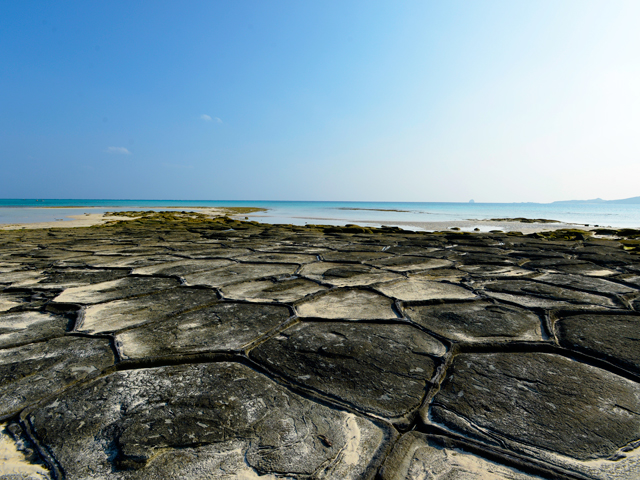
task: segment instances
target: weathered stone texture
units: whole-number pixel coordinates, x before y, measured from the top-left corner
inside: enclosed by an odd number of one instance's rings
[[[380,460],[390,433],[367,419],[325,407],[296,395],[243,365],[231,363],[219,363],[207,365],[188,365],[118,372],[73,389],[26,415],[35,436],[47,446],[69,480],[84,478],[149,479],[216,478],[249,478],[276,473],[287,478],[316,477],[353,479],[367,476]],[[94,401],[97,391],[101,401]]]
[[[314,317],[330,319],[354,320],[369,319],[394,319],[399,317],[393,309],[393,300],[367,290],[359,290],[342,289],[330,291],[296,305],[298,313],[301,317]]]
[[[18,412],[22,409],[79,381],[94,377],[114,364],[115,359],[109,341],[105,339],[92,339],[66,336],[44,342],[0,350],[0,418],[5,418]]]
[[[453,340],[470,342],[520,340],[541,340],[541,320],[536,314],[520,308],[481,301],[474,302],[454,303],[442,305],[426,305],[406,306],[405,311],[407,316],[430,331]]]
[[[495,353],[491,354],[462,354],[456,357],[430,409],[430,418],[451,428],[473,434],[475,429],[487,430],[495,436],[553,451],[580,460],[606,458],[640,437],[640,385],[612,373],[556,355],[544,353]]]
[[[240,349],[286,321],[290,316],[289,308],[281,306],[220,303],[181,314],[125,331],[116,335],[116,340],[123,359],[139,359],[222,351],[231,351]]]
[[[640,478],[640,258],[633,230],[612,242],[573,230],[526,235],[406,232],[395,227],[269,225],[176,212],[163,212],[100,228],[0,231],[0,421],[0,477],[82,479],[199,479],[274,480],[356,479],[406,480],[500,479],[625,480]],[[20,469],[9,473],[2,463],[15,461]]]
[[[445,347],[434,338],[408,325],[388,324],[383,325],[328,323],[302,323],[286,330],[250,352],[250,356],[279,374],[333,396],[367,411],[387,417],[399,417],[419,407],[438,363],[437,359],[445,353]]]

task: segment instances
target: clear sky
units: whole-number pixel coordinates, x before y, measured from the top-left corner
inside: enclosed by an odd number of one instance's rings
[[[640,195],[640,0],[552,1],[245,1],[30,1],[0,0],[0,198],[72,198],[419,201],[534,202],[594,198],[616,199]]]

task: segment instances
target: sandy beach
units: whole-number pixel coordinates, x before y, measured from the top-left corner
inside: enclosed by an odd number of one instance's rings
[[[22,223],[0,224],[0,230],[37,229],[60,228],[73,228],[88,227],[105,224],[112,221],[133,220],[140,217],[125,217],[118,215],[110,215],[99,213],[86,213],[81,215],[73,215],[65,216],[66,220],[61,220],[44,222]],[[235,209],[222,207],[218,208],[210,207],[197,208],[175,207],[166,207],[161,210],[172,211],[172,212],[181,211],[191,211],[204,214],[213,218],[228,215],[233,217],[244,218],[245,213],[233,213]],[[40,208],[59,209],[64,211],[65,207],[44,207]],[[87,210],[96,209],[96,207],[83,207]],[[70,209],[76,209],[79,207],[66,207]]]

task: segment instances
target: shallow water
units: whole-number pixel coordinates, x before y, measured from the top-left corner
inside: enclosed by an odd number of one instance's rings
[[[68,216],[123,210],[161,210],[168,207],[181,207],[187,210],[199,207],[243,207],[250,206],[266,208],[267,212],[249,215],[249,219],[270,223],[289,223],[302,225],[306,223],[329,224],[361,223],[384,224],[391,225],[395,222],[444,222],[518,217],[551,219],[570,223],[617,227],[640,228],[640,205],[610,204],[604,203],[584,204],[490,203],[426,203],[404,202],[305,202],[263,201],[207,201],[185,200],[90,200],[86,199],[30,200],[9,199],[0,201],[0,224],[45,222],[59,220],[69,220]]]

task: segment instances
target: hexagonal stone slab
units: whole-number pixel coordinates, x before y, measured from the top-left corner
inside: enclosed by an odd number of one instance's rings
[[[182,287],[154,293],[149,295],[90,306],[85,310],[83,320],[77,330],[83,332],[92,334],[117,331],[126,328],[166,319],[186,311],[217,302],[218,298],[214,290]]]
[[[362,252],[354,251],[347,252],[329,252],[321,254],[321,258],[325,261],[334,262],[355,262],[370,261],[383,258],[393,257],[395,254],[378,251]]]
[[[505,256],[506,252],[498,250],[490,251],[493,249],[482,249],[488,252],[484,253],[480,251],[472,252],[464,252],[456,251],[456,253],[448,257],[466,265],[477,264],[508,265],[512,265],[516,263],[516,260],[510,257]]]
[[[591,276],[599,277],[613,275],[617,273],[616,271],[594,264],[585,262],[585,263],[566,265],[560,265],[549,268],[547,270],[563,273],[572,274]]]
[[[317,255],[290,254],[284,253],[260,253],[251,255],[244,256],[238,260],[244,262],[280,263],[284,263],[303,264],[315,262],[317,261]]]
[[[0,314],[0,348],[3,348],[30,343],[64,335],[70,326],[70,320],[62,316],[47,312],[29,311],[21,312]]]
[[[0,277],[0,284],[13,287],[18,287],[31,286],[44,278],[42,270],[18,270],[7,273],[3,273]]]
[[[24,292],[15,292],[0,292],[0,312],[6,311],[21,305],[28,302],[30,295]]]
[[[609,457],[628,444],[640,440],[640,385],[610,372],[557,355],[544,353],[510,353],[476,354],[469,353],[456,356],[439,391],[432,401],[430,417],[433,421],[470,434],[476,434],[475,429],[485,430],[498,437],[581,460],[599,459]]]
[[[253,253],[251,250],[243,248],[227,248],[223,247],[211,249],[208,247],[204,247],[199,251],[195,250],[186,252],[181,252],[182,255],[195,259],[216,258],[225,258],[232,259],[242,257]]]
[[[297,265],[291,264],[280,264],[272,263],[270,264],[235,264],[230,266],[208,271],[185,275],[183,277],[188,284],[195,285],[207,285],[215,287],[220,287],[234,283],[244,282],[244,281],[270,277],[278,278],[293,275],[297,269]]]
[[[68,288],[54,299],[55,302],[64,303],[76,303],[88,305],[119,299],[138,296],[148,294],[160,290],[165,290],[177,287],[181,284],[177,279],[167,278],[125,277],[126,278],[85,286]]]
[[[402,436],[385,462],[381,470],[381,480],[447,479],[482,480],[488,479],[495,480],[527,480],[542,479],[542,477],[528,474],[451,446],[447,446],[443,438],[412,431]]]
[[[580,350],[599,357],[603,357],[635,372],[640,372],[640,315],[592,315],[586,314],[560,318],[555,324],[556,335],[563,346]]]
[[[233,261],[224,259],[198,260],[188,259],[190,260],[183,260],[135,268],[132,273],[144,275],[154,275],[158,274],[165,275],[175,275],[182,276],[188,274],[204,271],[212,270],[218,268],[233,264]]]
[[[219,351],[229,351],[238,350],[285,322],[291,315],[289,309],[285,306],[220,303],[184,313],[168,319],[140,327],[131,329],[116,335],[118,349],[123,359],[138,359]]]
[[[24,346],[0,350],[0,419],[6,418],[18,412],[27,406],[36,402],[81,380],[85,380],[99,375],[102,371],[114,364],[115,359],[109,341],[105,339],[93,339],[67,336]]]
[[[524,280],[500,280],[489,282],[483,285],[487,296],[501,300],[518,304],[527,307],[550,308],[580,308],[595,309],[605,307],[609,308],[617,306],[611,299],[603,296],[577,291],[552,285]]]
[[[524,309],[482,301],[457,303],[441,305],[424,305],[408,306],[404,308],[406,314],[410,319],[429,330],[450,339],[465,342],[478,342],[524,340],[526,341],[541,340],[541,321],[538,316]]]
[[[445,281],[459,283],[463,278],[468,276],[466,272],[453,268],[443,268],[441,269],[432,269],[414,273],[409,272],[407,277],[411,278],[435,281]]]
[[[245,282],[222,287],[221,291],[226,298],[258,302],[263,301],[292,302],[300,300],[307,295],[326,290],[327,288],[309,280],[301,278],[293,278],[277,281],[267,280],[263,281]]]
[[[71,257],[55,263],[59,266],[89,266],[107,268],[122,268],[127,267],[134,268],[180,260],[180,257],[169,255],[141,256],[105,255],[86,255]]]
[[[375,268],[369,266],[353,264],[339,264],[323,262],[319,262],[303,266],[300,271],[300,275],[338,287],[355,286],[362,286],[403,278],[400,275]]]
[[[435,371],[438,357],[445,353],[445,346],[432,337],[408,325],[390,324],[385,325],[329,323],[299,323],[250,351],[249,356],[277,373],[369,412],[389,418],[400,417],[419,407]]]
[[[443,259],[412,256],[397,256],[392,258],[366,262],[377,267],[399,272],[408,272],[428,269],[448,267],[453,265],[453,262]]]
[[[624,285],[608,280],[597,278],[586,277],[579,275],[572,275],[547,273],[536,277],[536,280],[555,285],[587,291],[595,293],[621,294],[640,293],[640,291]]]
[[[461,270],[475,276],[486,277],[515,277],[533,275],[533,272],[519,267],[513,266],[478,264],[480,265],[462,265],[458,267]]]
[[[444,300],[465,300],[477,298],[474,293],[460,286],[454,285],[447,283],[426,280],[416,277],[394,282],[377,285],[375,288],[388,296],[396,298],[400,300],[409,301]]]
[[[124,270],[115,270],[81,269],[70,268],[66,269],[47,270],[43,274],[43,278],[33,285],[34,288],[66,288],[82,286],[111,281],[126,277],[129,273]]]
[[[306,245],[292,245],[283,243],[279,245],[276,241],[265,245],[258,245],[254,250],[258,252],[271,253],[289,253],[311,255],[317,255],[328,251],[326,248]]]
[[[141,479],[227,478],[250,479],[274,473],[290,478],[329,478],[352,479],[370,477],[385,452],[386,442],[393,433],[365,418],[316,404],[291,392],[242,364],[220,363],[164,367],[116,372],[60,395],[48,405],[31,412],[26,416],[34,434],[51,453],[69,480],[84,478]],[[95,402],[96,391],[102,400]]]
[[[392,307],[394,301],[368,290],[352,289],[335,289],[302,302],[296,306],[299,317],[310,317],[332,319],[354,320],[373,319],[394,319],[399,318]]]

